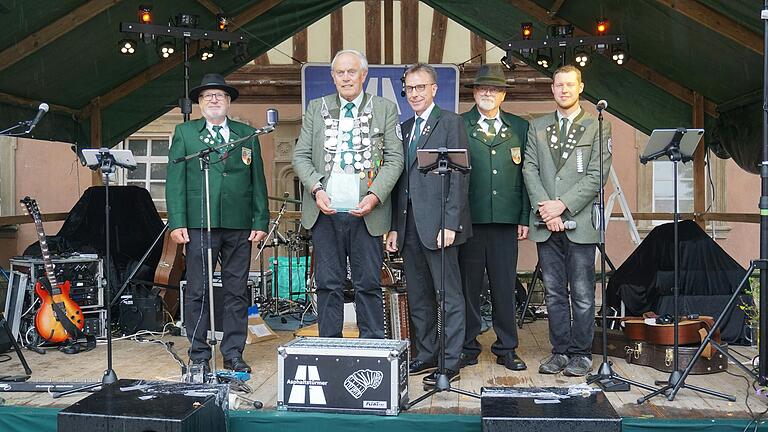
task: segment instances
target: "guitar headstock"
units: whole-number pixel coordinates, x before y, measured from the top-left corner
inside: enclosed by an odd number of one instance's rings
[[[19,202],[22,203],[27,214],[29,214],[33,219],[37,221],[41,219],[41,214],[37,204],[36,200],[28,196],[26,196]]]

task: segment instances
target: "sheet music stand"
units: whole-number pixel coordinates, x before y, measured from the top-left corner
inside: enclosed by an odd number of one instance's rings
[[[454,171],[465,173],[471,170],[467,149],[458,149],[441,147],[436,149],[417,149],[417,163],[419,171],[425,175],[431,172],[441,176],[440,197],[441,195],[440,250],[441,262],[440,266],[439,305],[439,355],[435,386],[423,395],[404,406],[406,410],[436,393],[445,391],[453,392],[472,397],[481,398],[478,394],[465,390],[452,387],[445,371],[445,294],[444,290],[445,274],[445,228],[446,198],[445,194],[447,177]]]
[[[694,153],[704,133],[704,129],[691,129],[679,128],[677,129],[658,129],[653,131],[646,147],[640,157],[640,162],[644,164],[650,161],[672,161],[674,166],[673,171],[674,219],[674,281],[673,285],[674,313],[673,369],[667,381],[655,381],[656,385],[665,385],[638,399],[636,403],[641,404],[654,396],[664,393],[668,400],[674,400],[676,392],[675,388],[685,387],[703,393],[722,398],[731,401],[736,401],[735,397],[700,387],[682,384],[683,376],[679,363],[679,245],[678,228],[679,217],[678,198],[678,163],[691,161]]]

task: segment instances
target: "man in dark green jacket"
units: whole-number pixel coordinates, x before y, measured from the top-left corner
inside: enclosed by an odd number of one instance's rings
[[[242,359],[247,333],[247,310],[249,303],[246,286],[250,266],[251,244],[265,239],[269,220],[266,185],[258,139],[254,138],[211,154],[209,181],[211,244],[214,266],[220,260],[224,295],[223,337],[221,348],[225,369],[250,372],[252,368]],[[190,342],[189,356],[192,363],[201,365],[207,372],[211,351],[205,340],[210,325],[206,266],[207,258],[206,211],[204,176],[197,157],[183,163],[169,163],[166,190],[169,227],[173,241],[186,244],[185,328]],[[204,75],[201,85],[190,90],[191,100],[199,102],[203,118],[186,122],[176,127],[169,155],[172,160],[248,136],[254,131],[249,125],[226,118],[231,102],[237,98],[238,90],[226,84],[221,74]]]
[[[493,316],[493,327],[497,337],[491,348],[497,363],[511,370],[525,370],[527,365],[516,354],[518,339],[515,318],[515,288],[518,248],[518,241],[527,239],[530,208],[529,198],[523,182],[522,165],[529,122],[499,109],[508,87],[501,65],[485,65],[480,68],[473,83],[467,86],[472,87],[476,106],[462,115],[468,136],[472,168],[469,186],[469,198],[473,236],[460,248],[460,262],[466,310],[465,338],[460,366],[476,364],[482,348],[476,338],[480,334],[482,321],[480,299],[484,273],[487,271],[490,284]]]

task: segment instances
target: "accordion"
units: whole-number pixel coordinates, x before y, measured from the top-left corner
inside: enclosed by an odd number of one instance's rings
[[[385,338],[395,340],[405,340],[409,339],[409,314],[407,293],[404,291],[404,287],[392,286],[382,288],[382,296],[385,320]]]

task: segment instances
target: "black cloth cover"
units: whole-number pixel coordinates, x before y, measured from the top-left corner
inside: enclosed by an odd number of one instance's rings
[[[680,258],[679,263],[679,314],[719,315],[729,298],[746,274],[746,270],[732,258],[693,221],[687,220],[679,223],[678,228]],[[674,223],[668,223],[655,227],[637,248],[615,272],[609,281],[607,288],[607,299],[610,305],[616,308],[624,301],[627,316],[640,316],[649,310],[661,314],[674,314],[672,287],[674,283]],[[737,306],[742,303],[738,300],[721,328],[721,338],[730,343],[742,342],[745,313]],[[750,301],[747,295],[744,301]]]
[[[94,186],[87,189],[71,210],[60,230],[55,236],[48,236],[52,254],[60,255],[77,252],[82,253],[97,253],[111,269],[110,286],[113,294],[118,290],[137,263],[161,231],[164,225],[147,190],[136,186],[109,186],[110,216],[110,243],[111,263],[106,263],[105,186]],[[159,241],[134,279],[153,281],[154,271],[159,261],[163,244]],[[39,242],[27,248],[24,255],[40,255]]]

